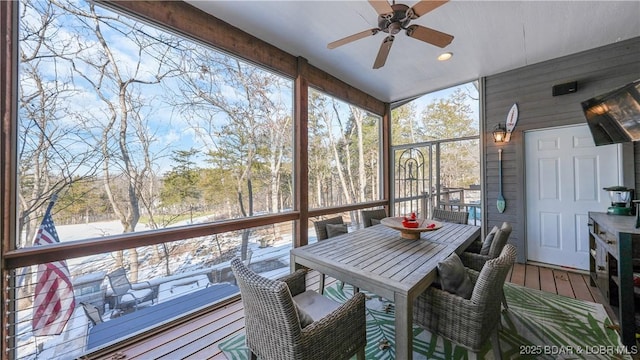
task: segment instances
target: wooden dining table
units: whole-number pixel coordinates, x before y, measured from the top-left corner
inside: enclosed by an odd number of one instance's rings
[[[412,309],[414,299],[432,284],[436,276],[437,264],[454,252],[461,253],[475,240],[480,237],[480,227],[453,223],[444,223],[441,229],[423,232],[418,240],[411,240],[401,237],[400,232],[381,224],[357,230],[332,238],[293,249],[290,254],[292,270],[302,267],[310,268],[354,286],[395,302],[395,350],[397,359],[412,359],[413,351],[413,328]]]

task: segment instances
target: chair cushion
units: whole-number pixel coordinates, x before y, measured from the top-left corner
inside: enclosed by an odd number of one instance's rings
[[[321,319],[335,310],[340,306],[340,304],[311,290],[308,290],[293,297],[294,303],[301,309],[314,321]],[[301,323],[302,325],[302,318]]]
[[[504,222],[501,227],[499,231],[494,238],[488,253],[489,258],[495,258],[501,255],[502,250],[507,242],[512,231],[512,228],[510,224],[506,222]]]
[[[314,227],[316,232],[317,240],[319,241],[326,240],[328,237],[326,226],[328,224],[343,224],[344,222],[342,216],[335,216],[337,217],[329,218],[324,220],[316,221],[314,223]]]
[[[301,328],[304,328],[309,325],[314,321],[312,317],[305,311],[294,301],[295,310],[296,310],[300,322]]]
[[[499,230],[500,229],[496,226],[495,225],[482,243],[482,247],[480,251],[480,255],[488,255],[492,244],[496,234]]]
[[[326,224],[326,229],[328,238],[329,238],[345,234],[349,231],[346,224]]]
[[[470,299],[473,291],[474,286],[461,260],[457,254],[453,253],[446,259],[438,264],[437,268],[441,286],[443,290],[462,297],[466,299]]]
[[[124,294],[121,298],[121,303],[125,303],[137,301],[140,301],[148,297],[152,294],[153,290],[151,289],[142,289],[140,290],[131,290],[126,294]]]
[[[376,225],[380,223],[379,220],[387,217],[386,210],[383,208],[377,208],[379,209],[365,210],[361,210],[361,223],[364,228]]]

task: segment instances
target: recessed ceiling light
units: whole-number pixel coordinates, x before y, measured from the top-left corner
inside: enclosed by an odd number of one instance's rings
[[[445,61],[450,59],[453,55],[454,54],[450,52],[446,52],[441,54],[440,54],[437,59],[440,61]]]

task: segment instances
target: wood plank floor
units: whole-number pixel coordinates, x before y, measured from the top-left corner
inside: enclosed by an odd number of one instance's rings
[[[227,359],[218,349],[218,344],[244,329],[244,314],[241,302],[236,302],[225,307],[211,312],[186,323],[166,330],[153,336],[125,347],[102,358],[105,359],[207,359]],[[564,270],[554,269],[533,265],[515,264],[507,277],[507,281],[527,287],[588,301],[602,303],[602,298],[597,289],[589,285],[589,276]],[[310,272],[307,276],[307,288],[317,290],[319,277],[317,272]],[[327,279],[327,286],[336,280]]]
[[[519,285],[548,292],[588,301],[602,303],[602,299],[597,289],[589,285],[590,280],[588,275],[560,269],[555,269],[533,265],[517,264],[517,262],[507,276],[506,281]]]
[[[507,276],[506,281],[519,285],[582,300],[603,304],[609,317],[614,320],[617,317],[609,305],[603,299],[602,295],[596,287],[590,285],[590,280],[589,275],[562,269],[558,269],[534,265],[516,263]]]

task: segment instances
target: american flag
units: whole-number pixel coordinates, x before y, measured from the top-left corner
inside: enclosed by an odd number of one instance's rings
[[[70,278],[70,274],[65,261],[61,260],[45,264],[38,264],[38,279],[35,290],[32,324],[32,329],[35,336],[58,335],[62,332],[75,308],[75,302],[72,284]],[[52,209],[55,199],[53,199],[48,207],[34,241],[34,246],[58,243],[59,239],[51,214]]]

